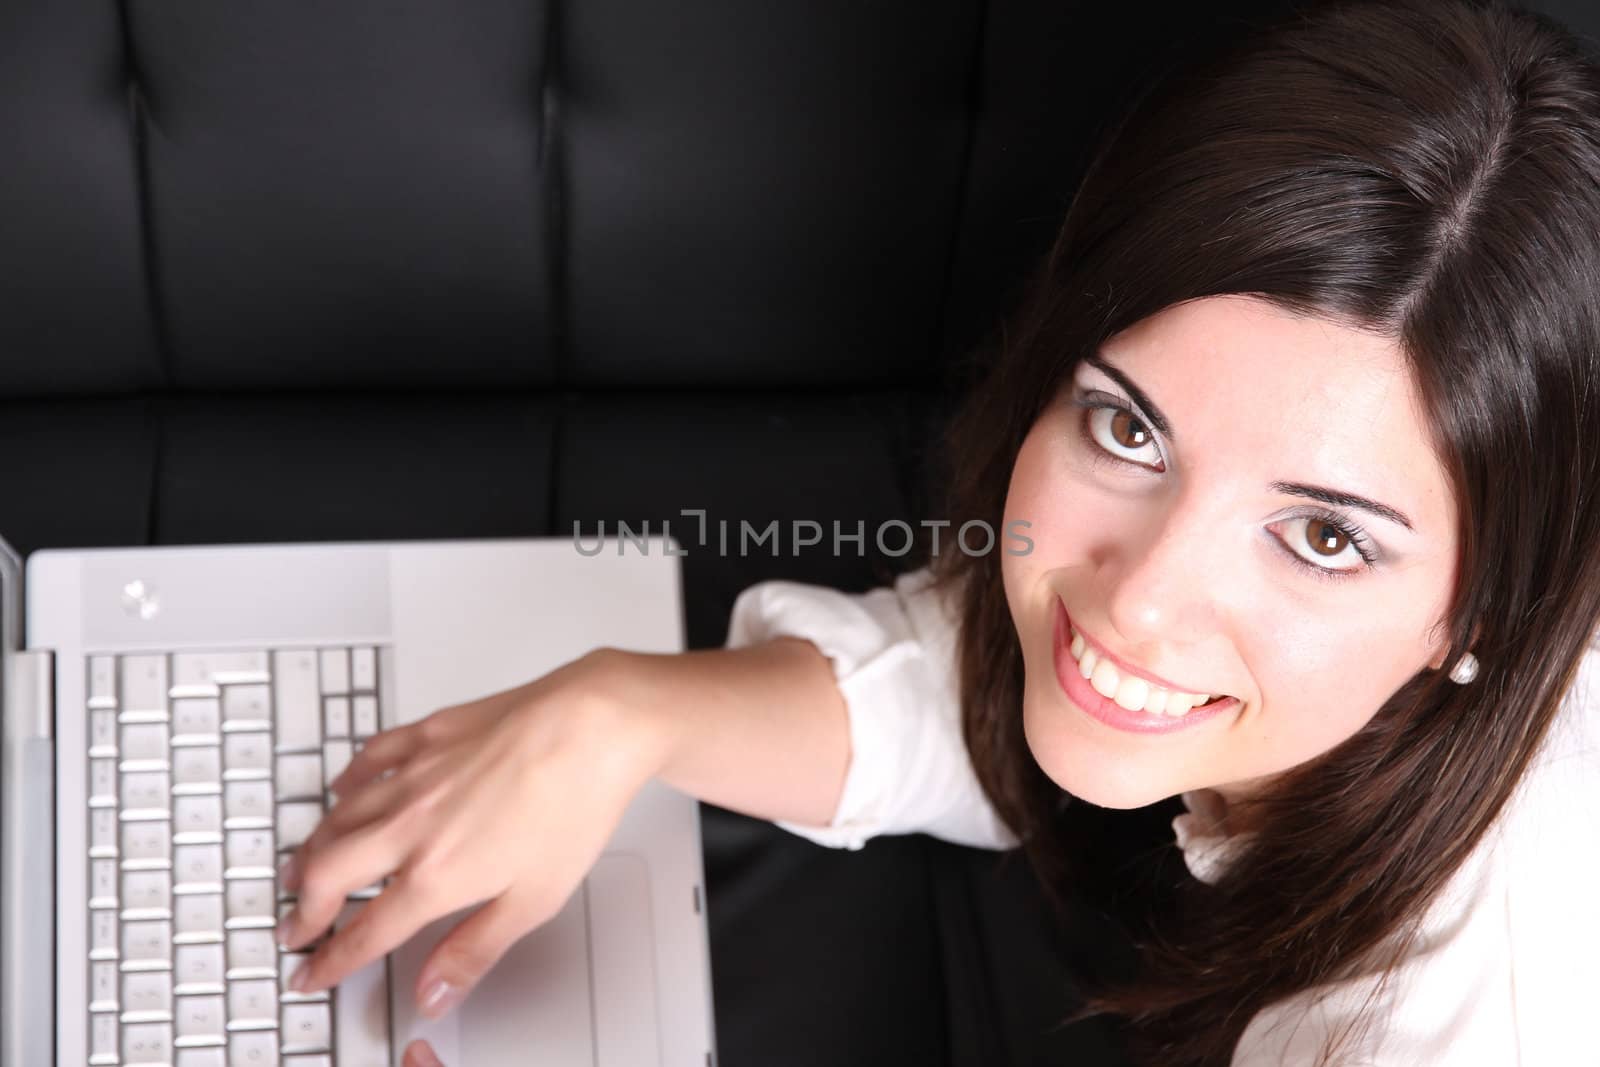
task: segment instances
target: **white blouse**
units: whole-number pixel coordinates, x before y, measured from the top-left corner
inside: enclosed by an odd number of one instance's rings
[[[1600,1065],[1594,1015],[1600,1010],[1600,640],[1595,639],[1541,751],[1498,823],[1424,914],[1422,934],[1388,983],[1369,1003],[1377,978],[1366,974],[1307,992],[1266,1008],[1249,1023],[1234,1051],[1233,1067],[1310,1063],[1326,1037],[1366,1010],[1371,1020],[1365,1040],[1345,1042],[1340,1067]],[[852,757],[835,816],[826,828],[779,822],[784,829],[827,846],[857,849],[874,835],[922,832],[959,844],[1000,849],[1018,844],[981,792],[961,734],[955,606],[937,594],[924,569],[861,595],[785,581],[762,582],[741,592],[732,611],[727,647],[740,647],[783,635],[809,639],[829,658],[849,710]],[[1211,883],[1241,839],[1218,832],[1219,796],[1203,789],[1181,795],[1187,811],[1173,819],[1174,837],[1193,876]]]

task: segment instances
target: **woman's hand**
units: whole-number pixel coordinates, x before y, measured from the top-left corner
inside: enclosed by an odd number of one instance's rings
[[[336,919],[349,894],[389,876],[390,882],[302,965],[289,986],[304,993],[324,989],[393,950],[429,922],[466,906],[481,904],[434,947],[419,974],[414,995],[423,1014],[435,1019],[454,1007],[519,938],[556,915],[593,865],[635,794],[659,768],[665,748],[644,715],[605,697],[607,675],[621,670],[627,654],[602,649],[525,685],[437,712],[420,721],[375,735],[330,785],[337,802],[284,868],[283,883],[300,898],[279,929],[279,939],[291,950],[314,940]],[[412,1043],[406,1060],[419,1066],[436,1062]]]

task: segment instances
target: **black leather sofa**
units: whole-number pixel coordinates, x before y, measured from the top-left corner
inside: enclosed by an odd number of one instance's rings
[[[278,1],[0,0],[0,532],[17,547],[546,536],[668,519],[683,544],[690,646],[721,645],[734,595],[758,579],[784,577],[858,590],[883,582],[900,564],[874,547],[724,554],[693,542],[682,509],[704,509],[708,521],[914,522],[932,514],[935,437],[967,372],[963,358],[991,335],[1055,230],[1094,137],[1137,87],[1197,46],[1283,4],[1165,5],[1026,0],[831,3],[478,0]],[[703,809],[719,1045],[726,1066],[1118,1064],[1116,1032],[1102,1021],[1053,1028],[1071,1004],[1076,960],[1118,948],[1097,916],[1053,926],[1021,862],[916,836],[875,841],[858,854],[826,851],[755,820]],[[1127,820],[1131,840],[1159,843],[1167,811]],[[1546,9],[1595,28],[1600,17],[1575,3]]]

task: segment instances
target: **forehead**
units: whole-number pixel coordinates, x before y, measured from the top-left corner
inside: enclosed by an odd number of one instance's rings
[[[1309,482],[1374,496],[1434,525],[1447,515],[1448,484],[1435,453],[1411,372],[1398,341],[1327,320],[1293,315],[1254,297],[1213,296],[1172,306],[1114,336],[1102,348],[1102,355],[1139,385],[1172,423],[1176,463],[1191,470],[1210,456],[1226,459],[1233,469],[1274,480]]]

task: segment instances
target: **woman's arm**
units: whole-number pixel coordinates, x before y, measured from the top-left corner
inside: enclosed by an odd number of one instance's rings
[[[701,800],[759,818],[824,826],[835,813],[851,756],[847,707],[828,659],[808,639],[781,637],[746,647],[666,655],[607,650],[597,653],[596,683],[619,717],[624,732],[651,739],[657,779]]]

